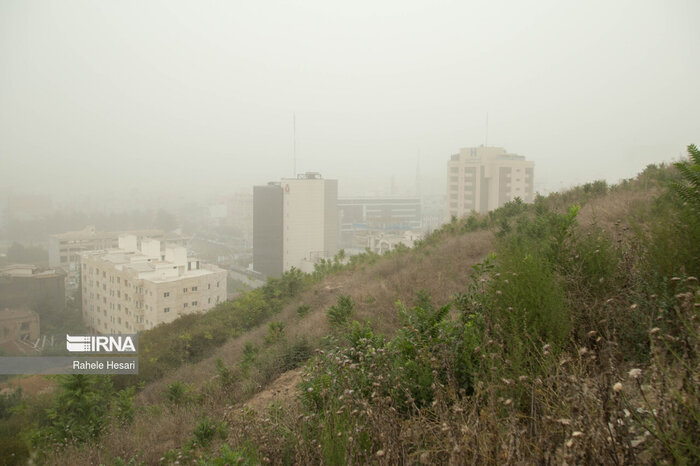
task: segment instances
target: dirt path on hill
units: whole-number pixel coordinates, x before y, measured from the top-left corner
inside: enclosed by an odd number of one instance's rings
[[[244,407],[250,408],[262,413],[275,401],[279,402],[282,404],[287,404],[296,398],[297,389],[297,385],[301,380],[301,370],[295,369],[284,373],[273,382],[264,390],[255,395],[244,404]]]

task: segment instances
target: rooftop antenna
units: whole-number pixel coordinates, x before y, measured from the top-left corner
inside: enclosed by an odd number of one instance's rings
[[[295,113],[293,113],[293,178],[296,178],[297,174],[296,165],[296,120]]]
[[[488,147],[488,132],[489,118],[489,114],[487,111],[486,118],[486,123],[485,142],[485,147]]]
[[[419,198],[421,194],[420,189],[420,148],[418,148],[417,158],[416,163],[416,194]]]

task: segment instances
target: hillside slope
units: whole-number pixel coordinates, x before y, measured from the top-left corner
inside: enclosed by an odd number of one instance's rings
[[[487,216],[456,219],[412,249],[381,256],[368,256],[343,267],[336,267],[289,298],[243,333],[234,329],[229,338],[194,363],[183,362],[145,385],[135,396],[136,413],[113,423],[94,441],[43,450],[44,460],[56,464],[132,462],[182,464],[353,463],[576,462],[633,462],[692,456],[698,404],[693,402],[698,380],[697,287],[700,226],[666,190],[667,181],[679,176],[667,168],[650,167],[635,180],[610,188],[601,181],[539,199],[531,207],[514,202]],[[192,336],[179,326],[161,328],[158,335],[186,341]],[[671,385],[655,376],[663,366]],[[669,348],[658,336],[679,347]],[[650,420],[644,412],[660,413]],[[625,427],[607,428],[620,421]]]

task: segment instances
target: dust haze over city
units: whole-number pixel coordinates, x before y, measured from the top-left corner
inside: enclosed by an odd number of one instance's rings
[[[696,1],[683,0],[667,2],[355,2],[351,5],[317,2],[91,2],[3,1],[0,10],[0,194],[49,194],[57,205],[110,209],[152,204],[151,199],[213,198],[293,174],[294,114],[296,118],[297,172],[313,171],[338,180],[340,195],[415,193],[418,170],[421,193],[445,194],[445,161],[460,148],[486,144],[503,148],[536,162],[535,191],[548,192],[595,179],[617,182],[650,163],[676,159],[700,129],[698,75],[700,68],[700,32],[692,25],[700,10]]]
[[[541,1],[184,1],[0,0],[0,464],[588,464],[695,463],[700,455],[700,369],[700,152],[695,145],[700,141],[700,4],[697,0]]]

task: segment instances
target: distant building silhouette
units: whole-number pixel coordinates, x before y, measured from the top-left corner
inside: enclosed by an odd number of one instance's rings
[[[42,269],[34,265],[20,264],[14,264],[0,269],[0,309],[5,308],[25,307],[41,312],[43,316],[60,312],[65,308],[65,274],[59,270],[49,269]]]
[[[378,234],[392,234],[402,236],[405,231],[420,231],[422,227],[422,218],[421,199],[415,198],[393,196],[391,197],[358,197],[339,199],[338,206],[340,221],[340,246],[346,249],[357,248],[358,236],[365,242],[364,234],[374,232]],[[368,245],[362,244],[362,250]]]
[[[518,197],[526,202],[532,202],[534,198],[533,184],[534,180],[534,162],[525,160],[524,156],[507,153],[504,148],[479,146],[481,147],[462,148],[459,153],[452,156],[447,165],[447,211],[448,217],[454,216],[459,217],[474,211],[484,213],[493,210]]]

